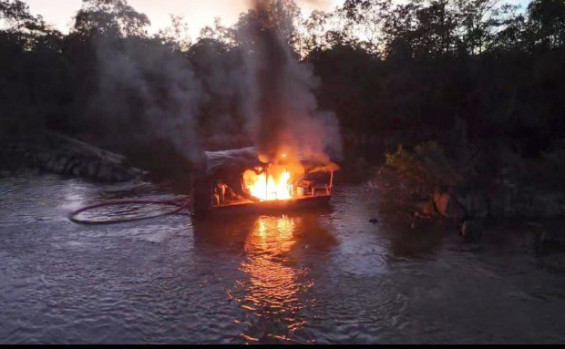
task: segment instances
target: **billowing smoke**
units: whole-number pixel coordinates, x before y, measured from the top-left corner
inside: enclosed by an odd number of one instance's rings
[[[250,37],[245,42],[253,46],[247,49],[253,54],[248,55],[247,63],[253,87],[250,99],[253,107],[250,114],[250,128],[255,140],[258,152],[263,161],[273,161],[283,152],[296,152],[298,156],[315,158],[321,161],[328,161],[330,156],[335,158],[341,155],[341,142],[337,119],[332,113],[317,111],[318,107],[313,91],[320,82],[313,75],[312,69],[309,65],[301,64],[293,55],[286,38],[282,34],[272,10],[277,4],[271,0],[254,0],[254,9],[245,34]]]
[[[143,39],[125,40],[115,40],[108,38],[99,38],[96,44],[96,52],[98,75],[98,85],[96,94],[91,103],[91,110],[96,117],[100,119],[111,137],[121,137],[126,142],[138,143],[156,141],[164,141],[173,145],[178,153],[195,162],[200,157],[200,149],[195,125],[196,121],[195,117],[202,94],[199,82],[195,79],[189,61],[173,53],[164,47]]]
[[[241,120],[237,115],[245,115],[247,128],[263,161],[272,161],[283,152],[305,158],[312,158],[322,161],[339,158],[341,151],[341,141],[337,119],[333,113],[319,111],[313,91],[320,84],[309,65],[300,63],[293,54],[286,38],[289,22],[275,16],[282,11],[272,11],[273,6],[280,6],[285,2],[272,0],[253,0],[254,7],[246,26],[239,29],[243,36],[238,38],[245,66],[230,63],[232,55],[212,54],[214,48],[204,49],[193,48],[193,63],[198,67],[196,76],[188,59],[151,40],[140,38],[117,40],[101,37],[95,46],[98,65],[98,90],[91,104],[92,115],[100,120],[114,138],[124,138],[124,143],[139,143],[165,140],[174,145],[177,151],[191,161],[198,162],[202,154],[200,134],[204,134],[199,123],[210,121],[206,129],[208,139],[218,135],[228,138]],[[209,115],[200,118],[204,104]]]

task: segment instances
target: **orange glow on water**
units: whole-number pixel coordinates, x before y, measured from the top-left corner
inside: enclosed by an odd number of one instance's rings
[[[297,225],[296,219],[285,216],[279,217],[271,217],[265,216],[260,218],[255,222],[255,226],[245,243],[246,253],[251,257],[248,261],[242,264],[242,270],[248,275],[249,280],[246,286],[247,294],[243,302],[247,306],[255,310],[259,309],[263,312],[277,316],[284,316],[292,318],[294,313],[299,310],[298,294],[305,285],[300,285],[297,281],[302,272],[282,261],[292,259],[291,254],[296,244],[295,230]]]
[[[317,301],[309,291],[315,284],[309,268],[301,263],[307,251],[324,250],[335,244],[335,240],[321,224],[319,211],[308,214],[273,216],[261,216],[251,220],[245,220],[245,225],[234,225],[235,230],[248,232],[242,245],[245,257],[241,262],[239,269],[243,274],[240,278],[236,279],[233,286],[226,291],[230,300],[234,300],[244,312],[244,319],[238,318],[237,323],[243,326],[241,336],[248,343],[262,341],[266,338],[292,342],[293,334],[302,329],[310,322],[304,315]],[[253,323],[262,324],[268,318],[270,325],[259,331]],[[244,325],[249,320],[249,326]]]

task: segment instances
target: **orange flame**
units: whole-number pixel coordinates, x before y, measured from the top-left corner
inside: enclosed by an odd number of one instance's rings
[[[269,164],[264,168],[257,168],[254,170],[248,170],[244,172],[243,177],[245,188],[252,196],[262,201],[289,200],[302,195],[296,185],[300,179],[304,177],[305,173],[304,168],[293,152],[289,149],[282,150],[273,162],[266,161],[261,161]]]
[[[294,198],[294,187],[291,181],[291,174],[286,168],[281,171],[271,171],[275,168],[271,167],[269,173],[264,173],[258,174],[252,170],[247,170],[244,174],[244,181],[246,188],[250,193],[253,196],[262,201],[287,200]]]

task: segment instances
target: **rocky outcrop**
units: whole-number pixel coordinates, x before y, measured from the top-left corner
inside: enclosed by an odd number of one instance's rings
[[[482,237],[483,232],[484,228],[483,221],[481,220],[465,220],[461,225],[459,233],[467,242],[475,242],[479,241]]]
[[[33,141],[25,140],[20,140],[10,143],[5,150],[12,158],[17,158],[21,162],[49,173],[85,178],[90,180],[104,182],[125,182],[143,176],[145,172],[136,168],[131,167],[124,156],[91,145],[84,142],[61,135],[52,133],[45,133],[38,137],[34,138]]]
[[[432,200],[438,213],[445,217],[458,219],[467,218],[484,218],[488,217],[507,218],[517,217],[528,218],[538,218],[565,217],[565,193],[559,192],[551,192],[537,188],[529,187],[520,187],[502,184],[498,186],[492,186],[488,189],[480,188],[453,188],[447,191],[436,190],[432,196]]]

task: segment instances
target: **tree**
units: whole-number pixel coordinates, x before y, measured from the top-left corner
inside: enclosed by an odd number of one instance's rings
[[[171,20],[172,24],[168,27],[160,30],[154,37],[159,40],[165,45],[169,45],[174,50],[185,52],[189,49],[192,43],[189,33],[189,26],[186,22],[182,16],[171,15]]]
[[[528,12],[536,46],[540,45],[544,48],[551,48],[560,47],[565,44],[565,0],[533,0],[528,7]]]
[[[38,18],[34,16],[30,13],[29,8],[27,4],[20,0],[0,0],[0,18],[5,20],[11,25],[18,29],[37,23]]]
[[[61,33],[48,27],[41,16],[35,16],[31,14],[28,5],[20,0],[0,0],[0,20],[4,20],[8,24],[8,28],[2,32],[9,33],[13,39],[16,39],[24,43],[27,49],[36,42],[34,40],[41,36],[48,35],[61,37]]]
[[[146,27],[151,23],[145,14],[137,12],[134,8],[129,5],[126,0],[83,0],[82,7],[76,15],[74,28],[77,32],[85,34],[108,34],[114,36],[124,37],[129,36],[139,36],[141,37],[146,35]]]
[[[300,36],[300,46],[298,50],[303,56],[315,49],[326,49],[330,48],[326,39],[326,34],[330,28],[327,27],[331,15],[332,14],[316,10],[311,13],[310,17],[305,20],[301,23],[301,28],[304,33]]]
[[[466,49],[469,54],[479,54],[491,43],[494,35],[492,31],[497,22],[496,14],[499,13],[495,7],[499,0],[457,0],[456,3],[458,17],[461,29],[461,40]]]
[[[421,8],[421,1],[412,1],[406,4],[398,4],[395,8],[391,7],[384,9],[383,14],[384,18],[383,23],[382,34],[384,38],[384,51],[385,55],[389,55],[393,49],[398,50],[401,46],[403,52],[413,54],[413,36],[418,24],[416,16],[416,12]]]
[[[346,0],[340,12],[344,13],[349,22],[345,29],[358,37],[358,45],[369,52],[375,53],[382,52],[385,42],[385,38],[383,34],[383,25],[392,6],[392,0]]]
[[[526,33],[526,18],[521,14],[517,14],[518,6],[508,4],[504,4],[497,10],[498,16],[496,23],[497,32],[494,34],[491,48],[494,49],[513,50],[511,49],[521,50],[525,49],[523,46],[525,41]]]
[[[454,12],[450,10],[448,0],[432,0],[429,5],[416,11],[417,25],[413,33],[412,38],[413,47],[416,54],[423,57],[428,55],[433,56],[437,56],[451,52],[455,47],[456,38],[455,31],[457,24],[457,19]]]
[[[221,19],[217,17],[214,21],[214,27],[209,26],[205,26],[205,27],[201,29],[200,35],[200,39],[209,39],[221,42],[222,43],[231,47],[235,45],[235,34],[233,29],[225,27],[221,22]]]
[[[297,29],[301,22],[300,15],[300,9],[293,0],[256,0],[258,8],[251,9],[246,13],[241,13],[239,19],[233,29],[234,40],[240,45],[247,47],[252,47],[255,45],[254,36],[249,34],[263,30],[259,27],[268,26],[271,31],[279,36],[293,48],[298,46],[299,36]],[[260,18],[264,16],[268,18]]]

